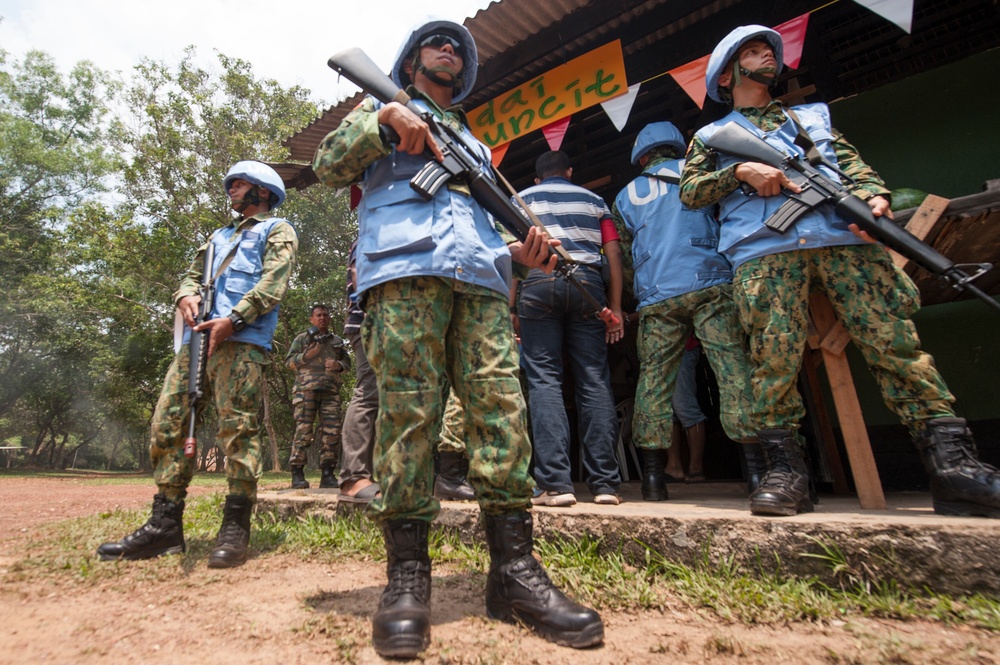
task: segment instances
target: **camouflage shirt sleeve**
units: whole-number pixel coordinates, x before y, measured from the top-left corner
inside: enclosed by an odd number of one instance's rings
[[[285,361],[286,366],[292,370],[296,370],[305,363],[303,356],[307,346],[308,333],[304,332],[296,336],[289,348]]]
[[[623,257],[623,270],[630,271],[632,268],[632,247],[633,237],[627,227],[625,221],[617,207],[616,201],[611,207],[612,218],[619,236],[619,241]]]
[[[376,161],[391,154],[391,147],[384,142],[379,131],[378,116],[374,98],[368,97],[343,119],[337,129],[327,135],[321,142],[314,157],[313,169],[321,183],[336,188],[344,187],[360,181],[366,168]]]
[[[207,248],[208,244],[207,242],[199,248],[191,264],[182,277],[178,290],[174,293],[173,300],[175,306],[183,298],[187,296],[194,296],[199,294],[202,279],[204,260],[204,255]]]
[[[834,140],[832,144],[839,168],[855,181],[854,186],[844,182],[853,194],[864,200],[880,195],[890,199],[890,192],[876,171],[862,160],[856,148],[845,139],[844,135],[837,130],[833,129]]]
[[[736,164],[716,171],[714,152],[705,146],[701,139],[695,136],[688,148],[685,164],[681,179],[679,196],[682,203],[691,208],[702,208],[715,204],[739,187],[735,174]]]

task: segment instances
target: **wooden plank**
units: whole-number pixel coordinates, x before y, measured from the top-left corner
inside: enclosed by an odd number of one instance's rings
[[[849,489],[829,414],[823,399],[817,367],[822,363],[822,355],[818,350],[806,349],[804,353],[803,364],[804,381],[803,386],[803,396],[808,406],[810,417],[814,425],[814,434],[822,444],[827,464],[831,474],[834,494],[845,495],[849,493]]]
[[[906,225],[905,229],[918,238],[933,246],[933,238],[937,235],[936,226],[942,219],[943,214],[950,204],[950,200],[933,194],[928,194]],[[890,249],[894,264],[898,267],[906,269],[911,261]]]
[[[821,345],[822,354],[850,465],[862,509],[879,510],[886,508],[885,499],[853,380],[845,353],[832,353]],[[810,296],[810,310],[820,335],[824,336],[835,327],[838,322],[832,306],[825,294],[815,293]]]
[[[823,337],[819,347],[836,355],[841,355],[851,340],[850,335],[840,320],[836,320],[834,324]]]

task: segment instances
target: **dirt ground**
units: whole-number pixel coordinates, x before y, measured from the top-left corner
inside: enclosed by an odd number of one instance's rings
[[[149,485],[97,485],[76,479],[0,479],[0,663],[104,663],[108,662],[248,664],[261,663],[382,663],[370,646],[370,618],[385,580],[383,564],[359,561],[319,564],[276,553],[252,557],[244,567],[226,571],[209,570],[201,559],[180,567],[174,562],[98,563],[94,566],[115,566],[114,574],[97,582],[72,580],[18,564],[49,522],[149,504],[153,490]],[[460,663],[564,664],[692,663],[766,665],[817,663],[936,663],[975,664],[1000,663],[1000,634],[928,622],[899,622],[867,619],[759,627],[728,622],[707,610],[696,610],[680,603],[665,611],[605,612],[606,638],[603,646],[582,652],[553,646],[518,628],[487,620],[482,601],[483,577],[438,567],[434,572],[432,644],[423,661],[431,664]],[[178,572],[164,576],[163,566]]]

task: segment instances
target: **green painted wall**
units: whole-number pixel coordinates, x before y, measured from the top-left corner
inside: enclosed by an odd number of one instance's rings
[[[954,198],[980,192],[986,179],[1000,178],[1000,71],[1000,49],[995,49],[906,79],[831,105],[833,123],[859,150],[864,159],[878,171],[890,188],[910,187],[949,198]]]
[[[982,191],[984,181],[1000,177],[1000,84],[1000,49],[995,49],[831,105],[833,122],[858,149],[865,160],[877,169],[890,188],[911,187],[953,199]],[[914,317],[924,349],[933,355],[937,365],[956,399],[957,413],[971,421],[1000,418],[1000,314],[975,300],[934,306],[923,309]],[[866,422],[871,426],[898,424],[898,420],[884,405],[876,385],[859,353],[851,346],[848,353]]]

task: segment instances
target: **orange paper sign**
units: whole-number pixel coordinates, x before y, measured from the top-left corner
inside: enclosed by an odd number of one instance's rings
[[[626,93],[628,89],[620,41],[616,40],[566,63],[508,92],[473,110],[468,114],[472,133],[487,146],[493,148],[584,109]]]

